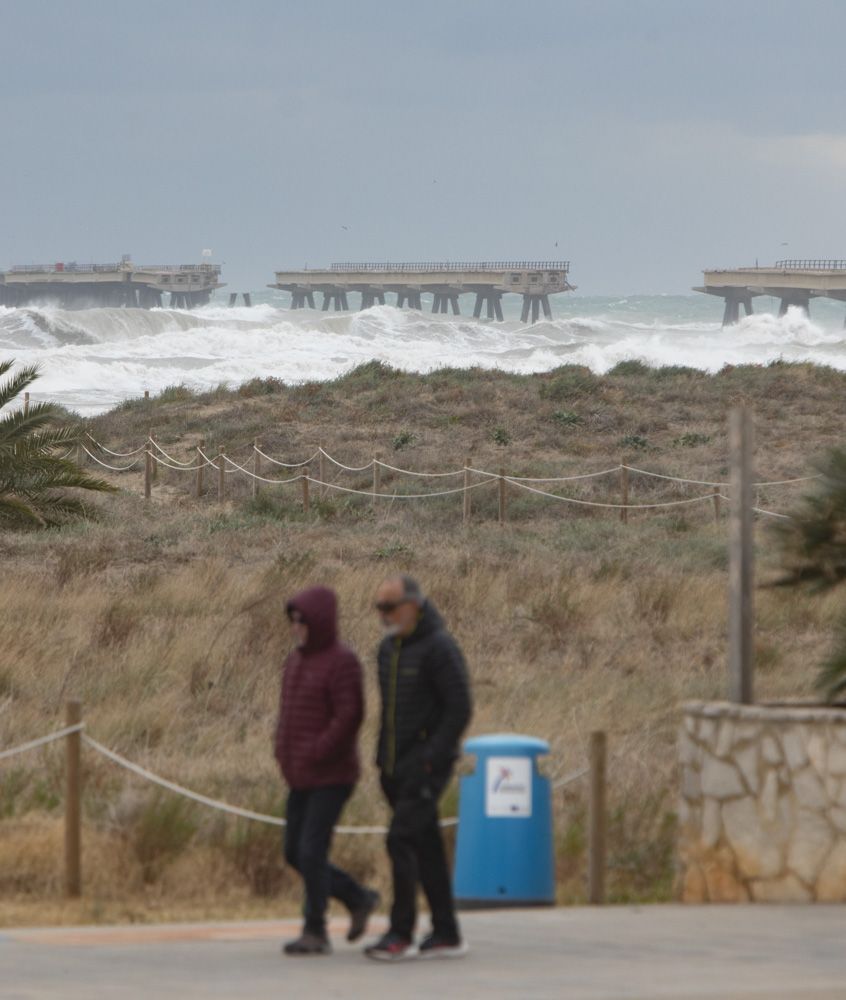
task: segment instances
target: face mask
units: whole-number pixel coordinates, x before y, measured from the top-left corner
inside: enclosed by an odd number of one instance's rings
[[[397,636],[400,632],[400,626],[394,622],[390,624],[383,624],[383,635],[386,637],[393,637]]]

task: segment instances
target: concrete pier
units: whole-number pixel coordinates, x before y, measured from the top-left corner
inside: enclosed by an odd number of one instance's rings
[[[78,265],[74,263],[57,263],[50,265],[15,265],[5,272],[0,272],[0,305],[15,307],[42,302],[55,303],[65,308],[117,307],[138,308],[170,307],[188,309],[207,304],[213,291],[224,286],[219,280],[221,269],[219,265],[208,264],[190,265],[136,265],[127,257],[118,264]]]
[[[783,316],[791,306],[798,307],[809,315],[811,298],[826,297],[846,302],[846,260],[810,259],[806,260],[782,260],[771,266],[704,271],[704,286],[695,286],[693,290],[724,298],[723,327],[739,322],[741,307],[747,316],[753,313],[752,299],[761,296],[770,296],[779,299],[779,316]]]
[[[474,318],[480,318],[484,308],[488,319],[503,321],[502,296],[509,293],[523,295],[522,322],[537,322],[542,309],[545,319],[552,319],[549,296],[575,289],[568,281],[569,261],[507,261],[467,263],[444,262],[408,263],[335,263],[324,269],[276,271],[276,281],[268,287],[291,292],[291,308],[315,307],[314,293],[323,294],[322,309],[348,310],[348,292],[360,293],[362,310],[386,302],[386,293],[395,294],[397,308],[422,309],[421,295],[428,293],[433,296],[432,313],[460,315],[459,295],[470,293],[475,295]]]

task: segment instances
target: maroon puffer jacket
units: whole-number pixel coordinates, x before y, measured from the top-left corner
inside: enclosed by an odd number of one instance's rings
[[[293,790],[341,784],[353,785],[359,777],[357,738],[364,714],[364,704],[361,666],[355,654],[337,640],[337,601],[334,591],[324,587],[313,587],[302,592],[289,601],[287,607],[299,611],[309,628],[306,645],[291,652],[283,664],[280,706],[275,741],[275,754],[285,780]]]

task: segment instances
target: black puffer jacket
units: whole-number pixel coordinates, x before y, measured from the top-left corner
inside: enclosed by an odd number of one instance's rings
[[[442,618],[431,602],[426,601],[422,607],[418,626],[408,638],[386,637],[378,649],[378,670],[382,701],[382,718],[376,762],[386,777],[401,779],[429,770],[437,772],[448,768],[458,755],[459,741],[470,719],[472,710],[469,680],[463,654],[453,637],[447,632]]]

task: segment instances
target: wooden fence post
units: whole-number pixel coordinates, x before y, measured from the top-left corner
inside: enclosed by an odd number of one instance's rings
[[[254,455],[253,470],[254,476],[258,477],[261,473],[261,467],[259,450],[260,444],[259,439],[254,439],[253,443]],[[252,479],[252,496],[254,500],[258,497],[260,484],[258,478]]]
[[[310,497],[309,486],[310,470],[309,466],[305,466],[301,477],[302,487],[302,496],[303,510],[304,514],[308,514],[310,509]]]
[[[322,484],[327,483],[327,464],[325,454],[321,444],[319,448],[319,477]],[[320,497],[323,498],[327,496],[328,490],[326,486],[321,485],[320,490]]]
[[[377,494],[381,492],[381,466],[378,460],[378,456],[375,456],[372,463],[372,490],[373,494]],[[372,505],[374,512],[377,508],[377,497],[374,495],[372,499]]]
[[[716,486],[713,489],[713,498],[715,521],[718,525],[721,517],[721,504],[720,487]]]
[[[505,469],[500,467],[498,489],[499,493],[498,516],[499,524],[504,525],[506,517],[506,492]]]
[[[156,482],[158,478],[158,463],[152,460],[152,468],[151,477],[153,482]],[[149,433],[150,442],[156,441],[154,435],[152,428],[151,428]],[[153,447],[152,443],[151,444],[151,454],[153,454]]]
[[[605,903],[607,844],[606,784],[606,733],[596,730],[590,734],[589,761],[590,770],[589,779],[588,886],[588,901],[592,904],[601,904]]]
[[[81,893],[81,737],[78,731],[66,736],[66,783],[65,806],[65,893],[68,898],[78,898]],[[66,705],[66,726],[74,726],[82,721],[82,706],[78,700],[67,700]]]
[[[750,705],[753,701],[754,647],[754,607],[753,598],[754,572],[752,467],[753,463],[753,430],[751,414],[746,407],[731,410],[729,430],[731,461],[731,495],[729,545],[729,701]]]
[[[149,440],[145,443],[145,450],[144,454],[145,458],[144,473],[144,494],[145,500],[151,499],[152,477],[152,468],[153,464],[152,453],[152,446]]]
[[[469,469],[471,457],[467,456],[465,460],[463,483],[464,487],[463,500],[463,522],[465,525],[469,522],[471,515],[471,494],[469,490],[470,484],[470,473]]]
[[[621,503],[628,506],[629,500],[629,471],[625,463],[621,463],[621,494],[622,498]],[[628,518],[628,511],[627,506],[622,506],[620,510],[620,519],[622,523],[627,524]]]
[[[225,450],[223,446],[219,446],[218,461],[218,502],[222,504],[225,499]]]
[[[197,460],[198,464],[196,472],[196,498],[199,499],[203,496],[204,480],[205,459],[203,455],[205,448],[205,439],[201,438],[197,447]]]

